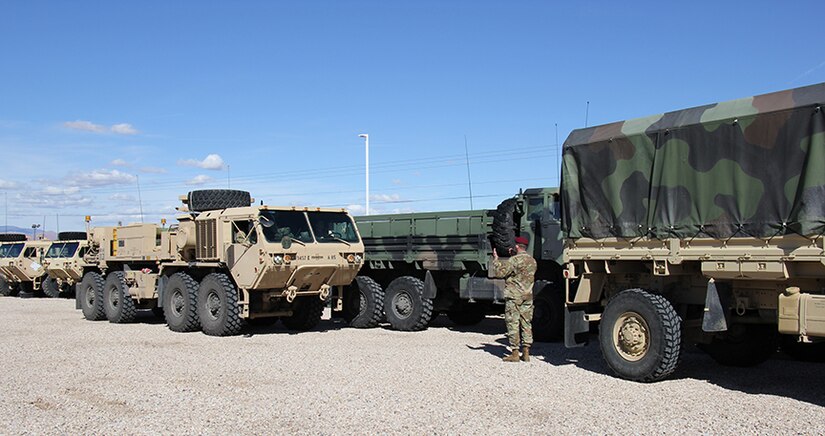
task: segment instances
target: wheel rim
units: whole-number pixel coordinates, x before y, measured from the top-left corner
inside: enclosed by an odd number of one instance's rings
[[[215,291],[211,291],[207,297],[206,306],[207,311],[211,318],[217,320],[221,311],[222,303],[220,298]]]
[[[615,322],[613,328],[613,337],[614,347],[620,356],[629,361],[637,361],[643,358],[647,353],[650,343],[650,337],[649,326],[642,316],[635,312],[625,312]]]
[[[94,295],[94,291],[92,287],[87,287],[85,291],[85,299],[88,306],[89,307],[94,307],[95,299]]]
[[[404,319],[408,318],[412,314],[413,310],[413,304],[411,296],[405,291],[401,291],[393,297],[392,302],[393,311],[399,318]]]
[[[117,309],[119,305],[119,293],[117,289],[113,287],[113,288],[110,289],[109,296],[109,302],[112,308]]]
[[[171,309],[174,315],[178,317],[182,315],[185,305],[185,299],[180,289],[175,289],[171,297]]]

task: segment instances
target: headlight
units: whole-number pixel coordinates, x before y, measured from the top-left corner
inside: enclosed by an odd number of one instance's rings
[[[360,254],[356,254],[355,257],[355,262],[357,263],[361,263],[363,259],[361,255]]]
[[[273,257],[273,260],[276,265],[278,265],[282,264],[284,260],[282,256],[278,255],[277,255]]]

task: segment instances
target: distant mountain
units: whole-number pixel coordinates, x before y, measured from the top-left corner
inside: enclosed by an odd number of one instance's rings
[[[21,233],[26,235],[28,239],[32,239],[33,232],[31,228],[26,229],[14,226],[8,226],[0,225],[0,233]],[[45,233],[45,239],[53,240],[57,239],[57,232],[47,230]],[[38,239],[42,238],[43,233],[41,229],[37,229],[37,235]]]

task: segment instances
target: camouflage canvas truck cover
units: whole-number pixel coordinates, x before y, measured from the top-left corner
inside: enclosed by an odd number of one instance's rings
[[[719,363],[742,366],[756,364],[770,357],[780,339],[784,350],[796,356],[822,358],[825,330],[825,259],[822,252],[825,222],[825,83],[811,86],[573,131],[563,146],[562,192],[567,286],[566,341],[569,346],[581,344],[591,322],[599,322],[599,343],[608,365],[621,377],[645,381],[661,379],[675,371],[682,341],[697,343]]]
[[[529,189],[503,201],[496,209],[360,216],[355,218],[365,243],[366,263],[355,283],[346,289],[342,314],[355,327],[371,327],[377,325],[383,313],[391,327],[398,330],[420,330],[426,328],[432,318],[443,312],[457,325],[470,325],[480,322],[486,315],[503,311],[503,280],[490,277],[488,266],[494,246],[502,256],[509,256],[516,235],[526,235],[530,241],[529,251],[539,263],[535,293],[534,329],[537,340],[550,340],[560,337],[563,326],[563,310],[561,269],[557,261],[561,254],[557,213],[558,189]]]
[[[249,323],[271,323],[281,319],[287,328],[295,330],[311,330],[319,321],[325,304],[335,292],[354,280],[363,260],[363,245],[351,217],[342,209],[250,206],[251,198],[245,191],[207,190],[193,192],[181,198],[184,202],[177,225],[167,228],[152,224],[138,224],[93,230],[94,240],[90,253],[96,253],[96,268],[87,272],[78,290],[78,304],[88,319],[108,319],[112,322],[128,322],[134,320],[137,309],[154,309],[163,314],[171,330],[178,331],[202,330],[206,334],[222,336],[238,334],[243,320]]]

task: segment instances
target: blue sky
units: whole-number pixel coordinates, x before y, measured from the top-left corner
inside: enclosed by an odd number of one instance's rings
[[[825,6],[821,1],[773,2],[670,2],[420,1],[283,1],[1,2],[0,12],[0,189],[8,199],[8,224],[23,227],[45,220],[47,229],[55,230],[59,213],[61,230],[83,228],[83,215],[92,215],[94,225],[139,221],[141,206],[147,223],[174,218],[178,196],[194,188],[243,188],[268,204],[338,206],[364,213],[364,147],[358,133],[370,133],[372,213],[464,209],[470,208],[464,145],[467,138],[475,208],[489,208],[522,187],[555,186],[558,182],[558,142],[586,122],[594,125],[825,81],[825,52],[819,43]]]

